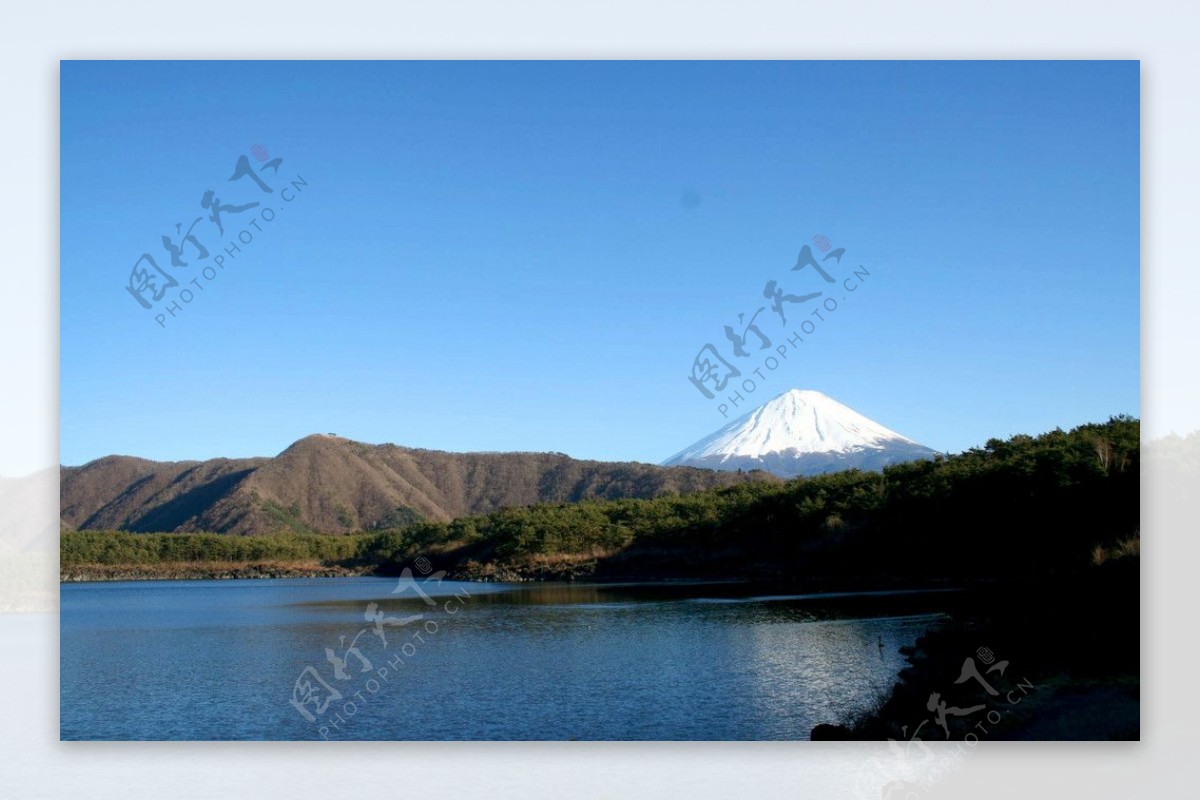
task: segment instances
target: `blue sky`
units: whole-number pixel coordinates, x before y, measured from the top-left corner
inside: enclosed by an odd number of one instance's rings
[[[660,461],[726,422],[717,406],[748,377],[756,384],[728,419],[792,387],[816,389],[931,447],[955,452],[997,437],[1139,413],[1139,68],[1137,62],[63,62],[61,73],[61,459],[74,465],[114,452],[168,460],[273,454],[313,431],[434,449],[560,451],[582,458]],[[734,355],[723,328],[762,307],[768,279],[792,293],[825,292],[814,302],[787,305],[788,327],[768,307],[757,319],[771,349],[750,335],[745,360]],[[695,358],[707,342],[743,373],[711,401],[687,380]],[[146,252],[179,283],[145,310],[125,288],[132,266]],[[823,261],[835,284],[792,265],[817,234],[846,249],[841,261]],[[210,256],[186,246],[175,268],[160,239],[199,218],[193,231]],[[807,318],[814,329],[762,380],[751,374]],[[227,206],[260,205],[222,214],[223,237],[200,202],[209,189]],[[264,193],[247,177],[229,181],[240,155],[273,192]],[[217,268],[212,264],[244,229],[254,238]],[[870,273],[851,294],[843,283],[861,264]],[[839,305],[822,320],[809,313],[828,297]]]

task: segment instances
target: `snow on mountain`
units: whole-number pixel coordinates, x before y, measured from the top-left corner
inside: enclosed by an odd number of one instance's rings
[[[793,389],[782,394],[666,460],[663,465],[688,465],[722,470],[761,469],[786,477],[809,475],[853,468],[876,470],[888,465],[932,457],[936,452],[873,421],[818,391]]]

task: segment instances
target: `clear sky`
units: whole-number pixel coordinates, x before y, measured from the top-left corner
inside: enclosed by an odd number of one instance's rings
[[[310,432],[434,449],[560,451],[585,459],[660,461],[726,423],[717,406],[748,377],[756,384],[728,419],[790,388],[818,389],[885,425],[939,450],[958,451],[997,437],[1139,413],[1139,65],[1135,62],[179,62],[63,62],[61,73],[61,459],[75,465],[114,452],[164,460],[275,454]],[[687,379],[706,342],[743,373],[710,401]],[[126,286],[143,252],[177,282],[143,307]],[[756,321],[772,347],[748,333],[745,359],[735,355],[723,329],[767,306]],[[823,259],[818,234],[846,253],[822,262],[832,285],[811,268],[792,271],[802,246]],[[786,327],[762,292],[770,279],[790,294],[825,293],[813,301],[784,304]],[[209,255],[184,242],[176,267],[161,238],[177,243],[190,230]],[[793,332],[803,336],[772,371],[762,364]],[[201,200],[210,189],[221,208],[222,237]],[[248,174],[229,181],[241,156],[267,193]],[[810,313],[831,298],[839,307],[821,320]]]

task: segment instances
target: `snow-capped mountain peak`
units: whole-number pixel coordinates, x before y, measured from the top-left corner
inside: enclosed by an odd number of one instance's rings
[[[933,456],[933,451],[877,423],[818,391],[793,389],[782,394],[666,460],[665,465],[692,465],[726,470],[763,469],[785,476],[807,475],[853,468],[873,470],[891,464]]]

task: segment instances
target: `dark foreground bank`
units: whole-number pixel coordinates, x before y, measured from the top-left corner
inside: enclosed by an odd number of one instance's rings
[[[865,713],[848,720],[831,721],[813,728],[812,740],[895,740],[900,743],[952,741],[970,744],[977,740],[1136,740],[1140,738],[1139,557],[1125,554],[1051,583],[1008,582],[975,592],[970,611],[934,628],[903,652],[909,662],[891,691]]]

